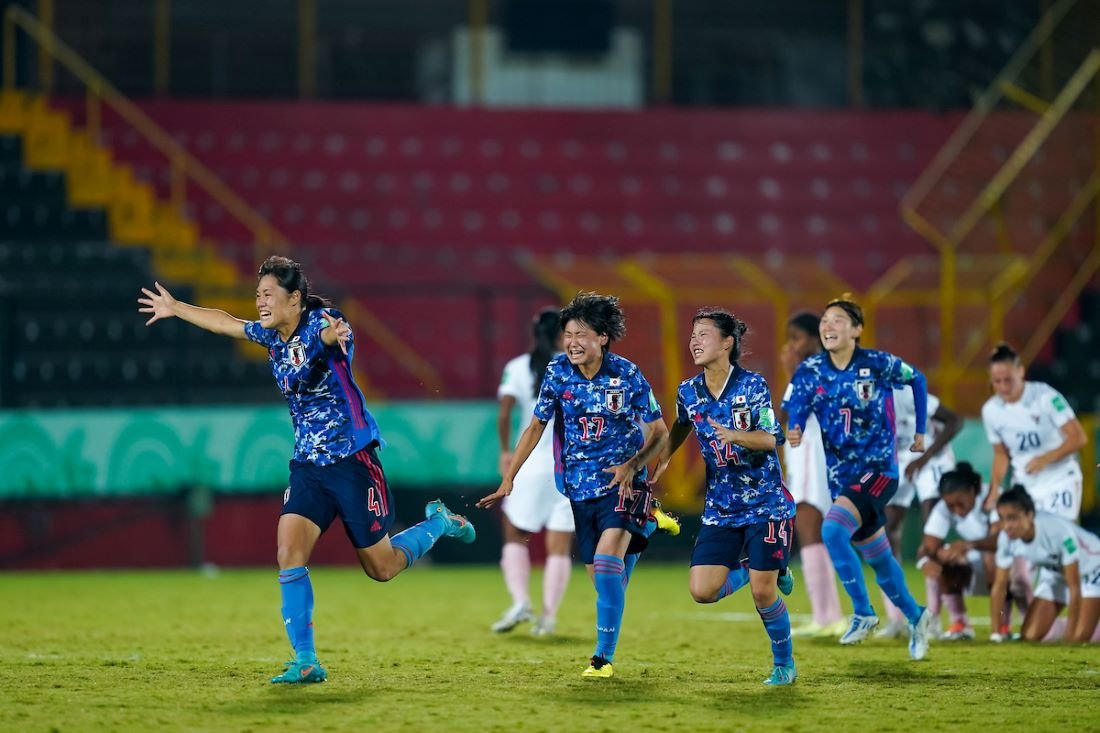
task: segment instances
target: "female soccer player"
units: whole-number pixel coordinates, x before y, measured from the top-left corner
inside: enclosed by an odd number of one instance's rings
[[[993,553],[995,549],[999,524],[990,525],[989,514],[982,508],[986,492],[982,485],[982,478],[968,462],[961,462],[954,469],[943,474],[937,488],[942,499],[935,503],[924,525],[922,542],[918,550],[917,566],[941,594],[951,616],[951,623],[944,637],[949,640],[969,640],[974,638],[974,630],[968,618],[963,594],[978,595],[986,593],[994,572]],[[953,530],[958,537],[956,541],[945,545],[948,534]]]
[[[440,537],[449,536],[467,544],[475,539],[475,527],[462,516],[452,513],[439,500],[427,503],[425,520],[390,539],[388,532],[394,517],[394,503],[376,452],[383,446],[377,423],[368,411],[350,370],[354,352],[354,333],[339,311],[312,292],[300,265],[285,257],[271,256],[260,266],[256,297],[259,320],[245,322],[219,310],[202,308],[176,300],[159,282],[153,291],[142,287],[139,312],[152,314],[146,325],[174,316],[211,332],[253,341],[267,348],[273,375],[289,406],[295,431],[295,447],[277,531],[279,578],[282,597],[282,618],[296,657],[272,683],[308,683],[324,681],[328,675],[317,659],[313,631],[313,594],[307,564],[315,544],[338,514],[366,574],[374,580],[388,581],[424,555]]]
[[[555,423],[556,474],[559,488],[571,501],[580,556],[588,570],[597,591],[597,646],[583,677],[610,678],[623,613],[626,586],[632,561],[647,546],[652,495],[646,480],[646,462],[659,451],[668,433],[652,390],[636,365],[609,351],[610,345],[625,334],[625,319],[616,297],[580,292],[561,312],[565,353],[550,360],[531,422],[522,435],[499,488],[479,501],[477,506],[487,508],[512,493],[516,476],[533,451],[552,417]]]
[[[571,551],[574,522],[569,500],[558,492],[554,475],[554,463],[551,430],[541,437],[524,467],[516,476],[513,493],[503,499],[503,543],[501,568],[513,604],[491,628],[494,633],[509,632],[519,624],[533,619],[528,588],[531,568],[528,544],[530,534],[545,529],[546,553],[541,614],[532,627],[532,634],[539,636],[552,634],[555,630],[557,610],[566,590],[571,572]],[[505,475],[512,460],[512,417],[515,406],[525,418],[533,413],[534,403],[540,391],[545,370],[553,356],[560,352],[561,332],[559,310],[547,309],[537,314],[532,325],[533,350],[508,361],[498,391],[499,408],[497,425],[500,442],[500,473]]]
[[[834,501],[823,523],[822,534],[835,568],[853,603],[854,614],[848,631],[839,639],[843,645],[863,642],[879,623],[869,600],[859,560],[852,542],[873,569],[880,587],[905,616],[910,626],[909,654],[914,661],[927,655],[931,614],[917,604],[905,585],[904,573],[893,554],[884,530],[886,505],[897,490],[898,475],[892,407],[892,389],[909,384],[915,393],[916,425],[911,451],[923,451],[926,420],[926,384],[924,376],[893,354],[859,347],[864,321],[862,309],[846,297],[829,302],[822,317],[820,333],[826,351],[804,361],[795,374],[783,403],[788,415],[788,441],[796,446],[801,443],[803,427],[811,411],[820,421],[828,467],[830,488]]]
[[[1013,483],[1024,487],[1040,511],[1051,512],[1077,522],[1082,499],[1082,475],[1076,454],[1087,442],[1086,434],[1072,409],[1061,394],[1045,383],[1024,380],[1025,371],[1017,353],[1007,344],[1000,343],[990,357],[990,379],[995,393],[982,407],[982,420],[994,453],[990,480],[991,490],[986,500],[986,509],[993,509],[1010,465]]]
[[[996,549],[996,572],[990,598],[990,618],[995,624],[1000,620],[1014,558],[1024,558],[1039,569],[1033,600],[1030,604],[1021,629],[1022,638],[1027,641],[1040,641],[1046,636],[1058,614],[1067,608],[1065,640],[1084,643],[1091,639],[1100,618],[1100,539],[1062,516],[1037,510],[1024,486],[1016,485],[998,497],[997,510],[1002,526]]]
[[[741,563],[742,552],[747,555],[748,579],[755,605],[772,644],[773,667],[765,685],[790,685],[796,680],[788,609],[777,593],[780,574],[786,567],[792,538],[793,499],[784,487],[776,447],[783,442],[783,433],[773,412],[769,387],[761,375],[738,366],[745,324],[723,309],[702,309],[694,317],[689,347],[694,363],[704,371],[679,385],[677,396],[677,417],[659,461],[657,475],[664,471],[672,455],[694,430],[706,464],[707,488],[701,528],[691,557],[690,592],[696,603],[713,603],[727,596],[746,583]]]
[[[787,442],[784,448],[786,485],[797,504],[797,519],[795,523],[802,569],[813,618],[809,624],[792,630],[792,636],[825,637],[838,637],[848,629],[848,622],[842,615],[833,566],[821,536],[822,522],[832,503],[820,427],[816,417],[810,414],[804,427],[801,444],[796,447]],[[820,316],[804,310],[791,317],[786,326],[787,340],[781,351],[781,361],[787,376],[792,375],[804,360],[823,351],[820,336]]]

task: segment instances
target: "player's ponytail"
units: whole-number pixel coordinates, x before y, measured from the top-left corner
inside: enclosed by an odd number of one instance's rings
[[[1025,513],[1035,514],[1035,508],[1033,500],[1022,485],[1016,484],[1000,495],[997,502],[997,506],[1008,505],[1014,505]]]
[[[990,364],[1001,363],[1010,363],[1018,367],[1021,363],[1019,355],[1007,342],[999,342],[990,355]]]
[[[303,272],[300,264],[286,257],[274,255],[267,258],[261,265],[258,272],[259,278],[269,275],[273,276],[281,287],[289,293],[297,291],[301,294],[302,310],[309,310],[333,306],[330,301],[318,295],[310,293],[310,284]]]
[[[555,309],[545,309],[537,314],[532,325],[533,347],[530,353],[530,366],[534,380],[534,397],[539,395],[547,366],[554,355],[558,350],[558,343],[561,335],[560,318],[560,312]]]
[[[692,321],[693,325],[704,319],[712,320],[724,338],[733,337],[733,344],[729,354],[729,362],[734,365],[738,364],[741,357],[747,353],[742,347],[742,338],[748,329],[747,324],[737,318],[727,310],[719,308],[702,308],[697,312]]]

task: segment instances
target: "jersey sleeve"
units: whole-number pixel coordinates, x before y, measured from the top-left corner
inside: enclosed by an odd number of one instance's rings
[[[924,526],[923,530],[923,534],[943,540],[946,538],[951,528],[951,524],[950,513],[942,499],[934,505]]]
[[[804,428],[811,411],[812,386],[811,381],[811,371],[805,367],[805,362],[799,366],[785,392],[782,407],[788,414],[787,426],[788,431],[795,426]]]
[[[651,387],[639,369],[635,374],[634,385],[631,396],[631,404],[634,414],[644,423],[649,423],[662,418],[662,412]]]
[[[1048,385],[1043,385],[1046,387],[1042,399],[1042,403],[1045,409],[1050,413],[1052,420],[1056,426],[1060,428],[1072,420],[1076,418],[1075,412],[1062,394],[1052,387]]]
[[[931,393],[927,393],[927,413],[930,417],[935,415],[940,406],[939,398]]]
[[[522,376],[521,371],[523,368],[522,360],[515,359],[507,363],[502,374],[502,379],[497,391],[497,398],[512,397],[518,400],[524,396],[522,393]]]
[[[769,389],[766,380],[761,376],[757,375],[750,386],[750,406],[752,421],[752,429],[767,432],[775,437],[777,447],[784,444],[785,440],[784,433],[778,422],[773,408]]]
[[[1078,563],[1080,559],[1080,551],[1073,525],[1068,520],[1063,522],[1058,522],[1059,532],[1058,541],[1059,547],[1060,561],[1063,567],[1071,564]]]
[[[1002,529],[998,536],[995,557],[995,562],[998,569],[1010,569],[1013,564],[1013,557],[1010,551],[1010,540],[1007,534]]]
[[[549,422],[554,416],[556,407],[560,398],[560,380],[552,378],[553,361],[548,367],[546,376],[543,380],[533,412],[534,417],[544,423]]]
[[[324,308],[310,311],[307,316],[307,322],[300,332],[299,337],[305,349],[305,357],[307,362],[313,362],[323,359],[328,348],[322,338],[322,331],[329,326],[328,320],[322,314],[327,311],[333,318],[344,319],[343,314],[331,308]],[[347,347],[350,353],[354,343],[354,334],[350,332]]]
[[[915,433],[924,435],[927,431],[927,418],[929,413],[928,402],[927,382],[922,372],[916,369],[897,356],[884,352],[879,352],[884,359],[884,363],[881,374],[884,381],[889,388],[899,388],[908,385],[912,391],[913,396],[915,419]]]
[[[1004,442],[995,423],[994,416],[994,407],[991,402],[987,402],[982,409],[982,422],[988,442],[992,445],[1004,444]]]
[[[676,422],[683,426],[693,427],[692,421],[688,413],[687,407],[684,396],[684,390],[682,387],[677,391],[676,406]]]
[[[247,339],[254,342],[269,348],[275,345],[275,341],[278,337],[276,330],[263,328],[258,320],[246,322],[244,326],[244,332]]]

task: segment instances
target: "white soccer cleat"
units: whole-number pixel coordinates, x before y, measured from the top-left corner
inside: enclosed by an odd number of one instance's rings
[[[556,619],[545,617],[541,617],[536,620],[531,629],[531,635],[538,637],[549,636],[554,634],[556,630]]]
[[[878,639],[898,639],[903,638],[909,635],[909,630],[907,622],[896,620],[890,620],[886,625],[878,629],[873,636]]]
[[[879,620],[877,616],[863,616],[853,614],[848,630],[840,637],[840,644],[845,645],[852,645],[857,644],[867,639],[871,633],[879,624]]]
[[[930,640],[930,633],[933,620],[932,616],[927,608],[923,608],[918,621],[910,625],[910,631],[909,652],[911,659],[918,661],[923,659],[927,656]]]
[[[534,618],[529,603],[523,603],[519,604],[515,604],[508,609],[500,619],[491,626],[491,631],[495,633],[504,633],[512,631],[515,627],[522,623],[531,621]]]

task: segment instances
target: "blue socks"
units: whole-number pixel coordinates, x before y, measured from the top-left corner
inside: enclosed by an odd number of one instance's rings
[[[608,661],[612,661],[616,648],[625,602],[624,577],[625,565],[624,560],[612,555],[596,554],[593,559],[594,573],[594,583],[597,594],[597,642],[595,655]]]
[[[628,587],[634,569],[641,557],[641,553],[626,554],[623,561],[624,563],[624,569],[622,579],[622,583],[624,590]]]
[[[405,555],[408,568],[430,550],[439,538],[443,536],[446,530],[445,520],[437,513],[430,518],[408,528],[391,539],[391,545]]]
[[[859,557],[851,543],[851,537],[859,527],[859,521],[851,512],[834,504],[829,510],[822,525],[822,536],[837,574],[852,601],[854,614],[862,616],[871,616],[875,614],[870,602]]]
[[[887,536],[883,533],[877,539],[858,547],[859,552],[874,570],[877,583],[894,605],[903,613],[910,623],[917,623],[921,614],[921,609],[907,588],[903,570],[892,552]]]
[[[720,589],[716,598],[715,602],[719,601],[735,592],[749,582],[749,571],[747,567],[743,565],[735,569],[731,569],[726,580]]]
[[[778,598],[773,604],[766,608],[756,608],[771,640],[774,664],[778,666],[791,666],[793,662],[793,653],[790,620],[787,608],[782,598]]]
[[[280,571],[279,577],[282,599],[282,616],[289,640],[294,650],[298,661],[316,661],[312,616],[314,600],[308,567],[302,566]]]

